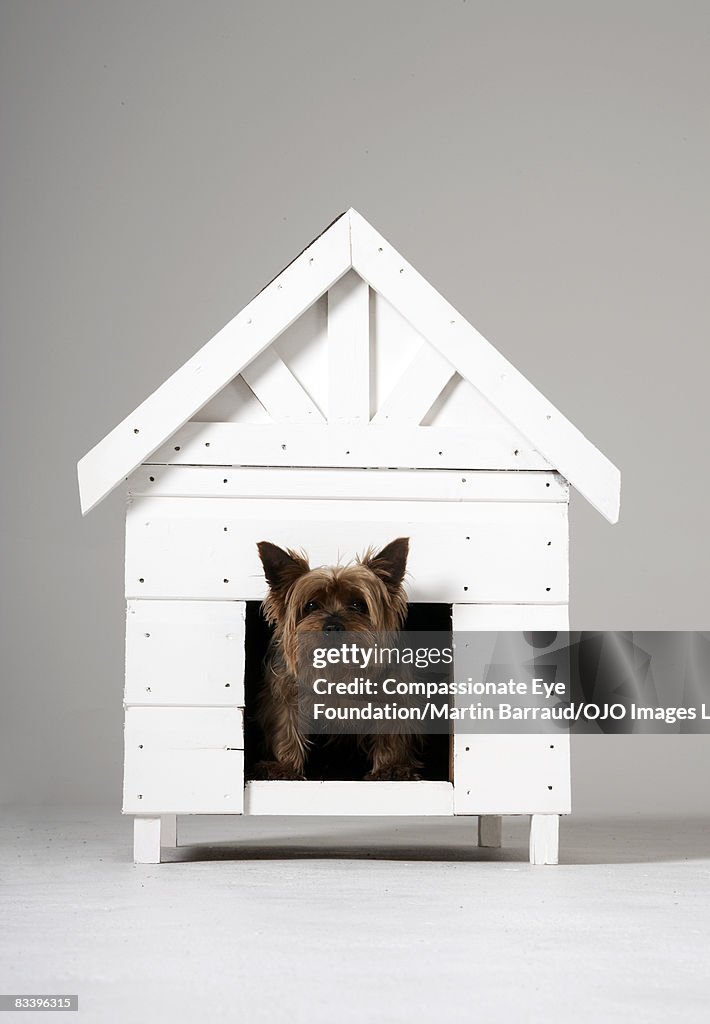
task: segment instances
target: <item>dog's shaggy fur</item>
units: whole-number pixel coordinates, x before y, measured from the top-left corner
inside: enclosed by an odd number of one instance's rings
[[[310,569],[306,556],[265,541],[257,544],[269,590],[262,607],[266,619],[273,627],[273,634],[267,655],[257,714],[271,758],[261,762],[255,768],[256,777],[274,779],[302,779],[304,775],[310,742],[299,726],[299,658],[309,634],[340,631],[364,633],[363,644],[375,644],[382,634],[398,633],[407,615],[407,601],[403,586],[408,550],[408,538],[398,538],[377,553],[370,549],[349,565]],[[417,779],[421,765],[416,759],[417,739],[404,733],[351,737],[367,752],[371,767],[365,778],[372,780]]]

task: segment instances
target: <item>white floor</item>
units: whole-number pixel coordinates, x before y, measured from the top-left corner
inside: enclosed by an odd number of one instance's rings
[[[708,1021],[710,1013],[710,828],[707,820],[562,820],[560,866],[532,867],[527,864],[525,820],[505,818],[503,851],[475,849],[475,819],[180,819],[180,845],[161,866],[134,866],[131,862],[131,820],[100,808],[12,808],[3,812],[0,834],[0,993],[79,993],[79,1021],[115,1021],[363,1022],[586,1022]],[[22,1013],[24,1024],[40,1014]]]

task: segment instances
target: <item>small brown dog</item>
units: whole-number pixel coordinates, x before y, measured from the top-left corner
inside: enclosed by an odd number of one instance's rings
[[[351,631],[370,633],[374,645],[377,634],[400,631],[407,614],[407,600],[403,586],[409,543],[407,538],[398,538],[376,553],[370,549],[351,565],[311,568],[304,556],[265,541],[257,544],[269,590],[261,609],[274,630],[267,656],[257,715],[272,758],[256,765],[256,777],[271,779],[303,779],[310,741],[299,727],[298,660],[300,643],[305,633]],[[381,734],[352,737],[367,753],[372,767],[365,778],[371,780],[395,780],[418,779],[417,771],[422,765],[415,759],[416,739],[406,734]]]

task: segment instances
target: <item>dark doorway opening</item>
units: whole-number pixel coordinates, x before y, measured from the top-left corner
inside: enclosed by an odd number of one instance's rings
[[[249,601],[246,608],[245,725],[245,775],[247,780],[254,777],[253,770],[257,762],[266,756],[264,740],[253,712],[261,684],[264,662],[272,632],[261,613],[259,602]],[[315,737],[306,768],[306,778],[316,780],[361,780],[369,769],[367,758],[351,738],[328,742],[327,737]],[[452,607],[446,603],[410,603],[404,630],[452,634]],[[423,762],[422,779],[434,781],[451,781],[451,737],[447,735],[426,735],[420,758]]]

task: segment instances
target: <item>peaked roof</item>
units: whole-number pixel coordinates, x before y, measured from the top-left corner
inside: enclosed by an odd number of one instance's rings
[[[618,469],[451,305],[357,212],[351,209],[342,214],[207,343],[78,462],[82,513],[88,512],[200,410],[351,268],[384,298],[550,462],[610,523],[618,520],[621,476]]]

